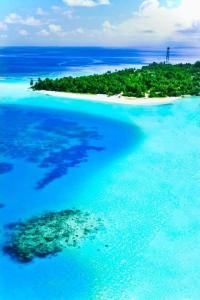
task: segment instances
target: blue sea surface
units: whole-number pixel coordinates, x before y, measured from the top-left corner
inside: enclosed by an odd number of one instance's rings
[[[102,72],[105,70],[113,70],[128,67],[137,67],[154,62],[164,62],[166,53],[165,49],[154,50],[150,49],[142,49],[142,50],[126,48],[127,49],[119,48],[77,47],[0,47],[0,78],[23,78],[51,76],[52,77],[72,74],[77,75],[91,73]],[[172,62],[182,62],[186,60],[193,61],[198,59],[199,50],[191,49],[173,48],[171,52],[170,58]]]
[[[56,256],[35,260],[27,264],[17,262],[1,251],[0,256],[0,299],[5,300],[156,300],[200,300],[200,294],[200,215],[199,186],[200,150],[199,144],[200,128],[200,97],[188,97],[172,105],[137,107],[45,96],[31,91],[28,87],[29,76],[68,73],[77,74],[96,71],[114,65],[138,64],[137,59],[129,59],[126,50],[120,50],[122,59],[118,60],[116,49],[76,49],[56,48],[52,49],[30,48],[5,48],[0,50],[6,57],[0,58],[0,66],[6,66],[0,69],[0,77],[5,77],[0,82],[0,207],[1,249],[6,242],[7,225],[14,222],[22,221],[48,211],[57,211],[75,208],[93,213],[104,221],[104,229],[98,232],[94,240],[85,240],[79,249],[69,248]],[[76,55],[82,57],[82,61],[76,58],[75,70],[66,62],[65,67],[57,68],[56,61],[72,61]],[[100,69],[92,62],[91,57],[95,50],[105,63]],[[141,57],[139,63],[143,63],[147,59],[142,53],[138,53]],[[28,68],[27,63],[32,56],[37,57]],[[112,62],[107,60],[108,53],[113,58]],[[42,51],[42,65],[38,63]]]

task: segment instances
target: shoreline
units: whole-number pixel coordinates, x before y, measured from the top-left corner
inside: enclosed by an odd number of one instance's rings
[[[182,97],[175,97],[153,98],[140,98],[128,97],[116,95],[112,96],[108,96],[104,94],[92,95],[94,94],[85,94],[73,93],[61,92],[42,90],[38,90],[34,91],[34,92],[45,95],[54,97],[58,97],[70,99],[82,100],[91,101],[110,104],[120,104],[138,106],[142,105],[146,106],[151,105],[149,106],[156,105],[161,105],[172,104],[180,100],[181,100]]]

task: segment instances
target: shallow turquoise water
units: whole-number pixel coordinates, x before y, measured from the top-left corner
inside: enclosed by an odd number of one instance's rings
[[[200,247],[200,221],[199,180],[200,154],[199,143],[200,129],[199,116],[200,98],[188,98],[173,105],[150,107],[136,107],[95,103],[47,97],[38,95],[26,90],[24,84],[4,82],[1,86],[1,107],[8,107],[11,111],[16,107],[19,111],[43,113],[43,117],[30,116],[30,123],[25,124],[22,136],[17,135],[18,140],[27,142],[27,137],[36,132],[30,129],[31,124],[40,124],[48,114],[67,122],[75,122],[86,131],[95,131],[99,139],[91,139],[90,135],[88,143],[96,147],[102,147],[103,151],[89,151],[87,161],[69,169],[67,174],[52,181],[42,189],[35,189],[35,185],[46,173],[35,163],[28,162],[30,155],[18,154],[15,160],[5,151],[0,153],[3,161],[14,164],[13,170],[0,176],[0,203],[4,203],[5,207],[0,209],[1,226],[36,214],[48,210],[57,210],[75,207],[95,213],[105,220],[105,229],[97,235],[95,240],[85,241],[80,249],[69,249],[55,257],[36,261],[27,265],[18,264],[2,253],[0,260],[0,298],[4,300],[29,300],[58,299],[69,300],[81,299],[104,300],[111,299],[115,300],[196,299],[200,299]],[[16,122],[22,122],[10,117],[8,122],[8,114],[0,121],[1,127],[10,132],[10,128],[17,128]],[[48,134],[53,134],[58,148],[60,135],[55,135],[55,127]],[[46,138],[42,138],[43,143],[47,143],[47,153],[51,150]],[[32,150],[36,146],[30,145],[25,152]],[[70,146],[74,145],[72,140],[68,137]],[[24,121],[24,117],[18,113],[18,117]],[[21,142],[17,149],[22,151]],[[80,139],[74,141],[80,144]],[[4,139],[3,144],[8,146]],[[65,123],[64,128],[69,127]]]

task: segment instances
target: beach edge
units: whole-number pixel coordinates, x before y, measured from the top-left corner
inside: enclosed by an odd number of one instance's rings
[[[160,98],[162,97],[156,98],[137,98],[121,96],[122,95],[109,96],[102,94],[95,95],[91,94],[85,94],[73,93],[61,92],[42,90],[35,90],[34,92],[49,96],[56,97],[71,99],[80,100],[92,101],[97,102],[111,104],[118,104],[125,105],[138,106],[145,105],[143,106],[161,105],[172,104],[182,99],[182,97],[168,97]]]

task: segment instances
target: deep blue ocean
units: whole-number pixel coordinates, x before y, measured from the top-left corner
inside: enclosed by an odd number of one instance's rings
[[[165,49],[157,51],[126,49],[38,47],[10,47],[0,49],[0,248],[0,300],[200,300],[200,212],[199,187],[200,151],[199,142],[200,130],[199,97],[187,97],[173,104],[158,106],[137,106],[95,102],[47,96],[29,90],[30,78],[36,77],[91,74],[133,66],[138,67],[154,61],[165,61]],[[92,239],[85,239],[79,248],[70,248],[57,255],[33,260],[29,263],[19,263],[3,250],[9,234],[10,224],[23,221],[44,213],[65,210],[75,208],[94,214],[103,220],[104,228]],[[198,53],[191,49],[173,49],[171,58],[172,62],[193,61],[198,59]]]
[[[0,48],[0,77],[6,78],[11,77],[19,78],[24,77],[35,77],[48,75],[49,76],[57,76],[64,73],[68,74],[75,73],[90,72],[103,71],[109,69],[121,68],[133,66],[139,66],[155,62],[161,62],[165,60],[166,51],[165,49],[155,50],[141,50],[126,48],[128,49],[106,48],[92,48],[54,47],[7,47],[3,48]],[[186,60],[193,61],[198,59],[198,50],[190,49],[183,49],[179,48],[177,49],[172,49],[170,58],[172,62],[181,62]]]

